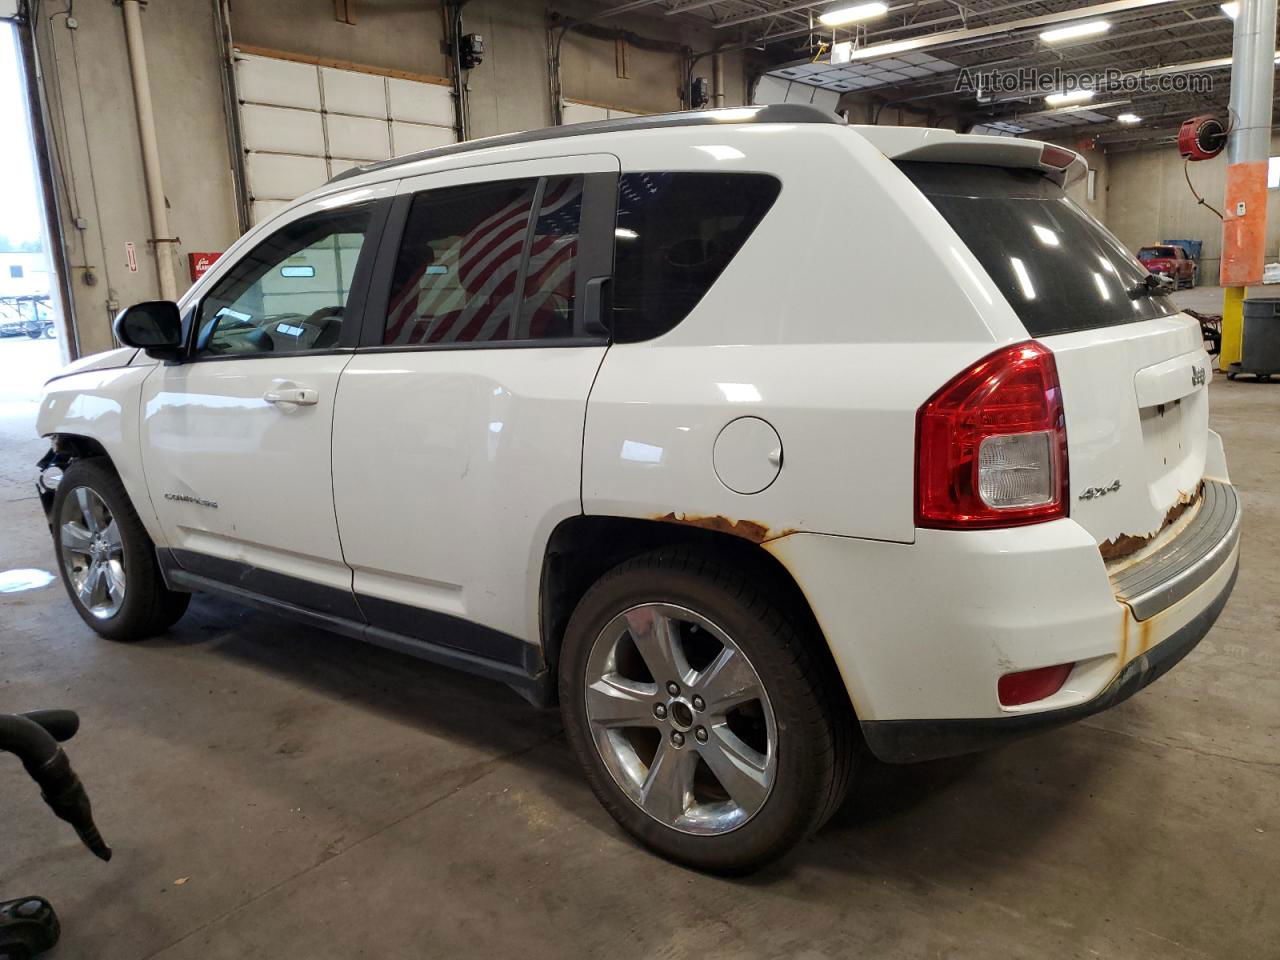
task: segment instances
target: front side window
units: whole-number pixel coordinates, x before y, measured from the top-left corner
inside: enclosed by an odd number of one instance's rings
[[[623,174],[620,181],[615,240],[615,260],[613,294],[613,335],[618,343],[646,340],[670,331],[689,314],[723,272],[775,202],[781,187],[779,179],[761,173],[652,172]]]
[[[372,211],[369,203],[301,218],[275,232],[236,263],[201,302],[198,318],[197,357],[246,355],[330,349],[338,347],[356,267],[363,246]]]

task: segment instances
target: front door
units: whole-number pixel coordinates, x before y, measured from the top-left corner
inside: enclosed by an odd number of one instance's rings
[[[599,285],[612,269],[618,162],[614,156],[582,156],[484,166],[402,180],[382,247],[394,262],[380,263],[374,274],[389,279],[370,291],[365,341],[341,377],[334,427],[334,497],[346,560],[354,570],[354,590],[372,628],[456,649],[523,670],[537,665],[537,601],[544,546],[557,523],[581,512],[580,485],[583,429],[588,393],[608,344],[597,313]]]
[[[376,235],[387,205],[365,189],[348,198],[330,198],[305,206],[235,261],[225,265],[192,310],[191,357],[186,363],[158,365],[143,386],[141,426],[142,455],[151,497],[176,561],[189,571],[336,616],[360,617],[351,595],[351,574],[342,557],[334,511],[330,456],[334,405],[339,376],[353,355]]]

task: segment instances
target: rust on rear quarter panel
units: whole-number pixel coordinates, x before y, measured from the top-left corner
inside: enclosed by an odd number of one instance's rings
[[[1099,544],[1099,550],[1103,559],[1108,562],[1124,558],[1137,552],[1157,537],[1160,533],[1178,520],[1184,512],[1199,502],[1203,495],[1204,486],[1202,481],[1197,489],[1191,493],[1181,492],[1177,501],[1167,512],[1160,526],[1152,533],[1145,535],[1123,534]]]
[[[765,525],[751,520],[734,520],[722,515],[711,515],[707,516],[670,512],[653,518],[663,522],[685,524],[716,532],[731,534],[758,544],[797,532],[791,529],[772,531]]]

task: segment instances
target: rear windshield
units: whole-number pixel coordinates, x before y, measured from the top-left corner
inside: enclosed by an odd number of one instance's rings
[[[1145,247],[1139,250],[1138,254],[1138,258],[1143,261],[1154,259],[1176,258],[1176,252],[1173,247],[1163,246],[1156,246],[1154,247]]]
[[[903,161],[898,166],[929,199],[973,253],[1021,319],[1029,334],[1039,337],[1146,320],[1173,314],[1177,310],[1169,296],[1149,293],[1143,282],[1149,274],[1117,239],[1065,195],[1061,188],[1036,171],[975,165]]]

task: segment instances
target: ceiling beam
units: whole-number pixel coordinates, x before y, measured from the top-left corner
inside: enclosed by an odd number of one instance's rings
[[[928,34],[907,39],[869,45],[853,51],[852,59],[865,59],[953,44],[970,42],[1001,34],[1033,29],[1049,25],[1150,8],[1171,3],[1176,0],[1111,0],[1103,3],[966,29]]]

